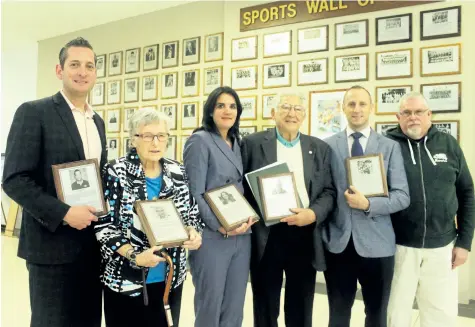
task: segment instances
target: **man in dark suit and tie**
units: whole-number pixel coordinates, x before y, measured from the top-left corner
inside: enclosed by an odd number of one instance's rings
[[[74,181],[71,185],[72,190],[77,190],[87,188],[90,186],[88,181],[83,179],[81,171],[78,169],[77,168],[74,172]]]
[[[102,168],[106,161],[106,142],[104,122],[90,107],[86,99],[96,80],[96,57],[90,43],[82,38],[76,38],[64,46],[59,53],[59,63],[56,67],[56,74],[63,84],[61,91],[52,96],[22,104],[16,111],[8,136],[3,181],[3,187],[6,193],[24,209],[19,243],[18,256],[25,259],[29,273],[29,283],[31,314],[31,327],[97,327],[101,326],[102,294],[99,273],[100,256],[99,249],[91,223],[97,220],[95,208],[88,206],[71,206],[60,201],[57,197],[51,165],[95,158]]]
[[[242,157],[245,174],[278,161],[286,162],[290,170],[294,173],[297,189],[303,208],[288,208],[295,214],[281,220],[281,223],[267,228],[262,219],[252,227],[251,279],[254,305],[254,327],[276,327],[280,308],[280,299],[284,271],[286,276],[285,289],[285,319],[287,327],[311,327],[316,275],[316,270],[321,271],[325,269],[324,251],[321,236],[321,226],[333,208],[335,199],[335,190],[331,177],[331,150],[329,146],[317,138],[302,134],[299,130],[306,116],[305,97],[293,94],[277,96],[273,105],[272,116],[276,123],[276,128],[252,134],[242,140]],[[248,186],[245,190],[245,196],[258,213],[259,209]]]
[[[345,130],[325,140],[332,149],[332,167],[331,171],[337,191],[337,206],[325,223],[323,238],[325,244],[327,268],[325,275],[330,312],[329,327],[350,327],[351,310],[357,290],[357,280],[361,284],[366,316],[365,327],[386,327],[387,309],[394,268],[395,236],[391,221],[390,214],[408,207],[410,202],[408,187],[401,150],[398,143],[374,132],[369,126],[369,116],[373,109],[373,105],[369,92],[361,86],[353,86],[345,94],[343,100],[343,110],[349,123]],[[348,185],[345,161],[348,157],[360,156],[379,153],[383,155],[384,165],[390,197],[375,197],[367,198],[353,185]]]

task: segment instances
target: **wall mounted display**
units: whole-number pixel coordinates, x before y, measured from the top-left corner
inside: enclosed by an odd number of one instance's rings
[[[255,120],[257,117],[257,98],[256,94],[251,96],[240,96],[240,99],[243,110],[240,119],[241,121],[248,120]]]
[[[262,119],[268,119],[272,118],[272,114],[271,112],[273,107],[277,104],[274,103],[279,100],[276,99],[277,95],[278,94],[264,94],[262,97]]]
[[[451,7],[420,12],[420,40],[426,40],[460,36],[461,36],[461,6],[454,6],[456,7]]]
[[[394,43],[411,42],[412,40],[412,13],[407,14],[398,15],[376,18],[376,45],[381,45]]]
[[[128,154],[132,147],[131,141],[130,137],[123,137],[122,142],[122,156],[126,156],[124,155]]]
[[[120,138],[118,137],[110,137],[108,138],[107,139],[107,159],[108,161],[119,158],[120,156],[120,148],[121,150],[120,143]]]
[[[264,42],[263,57],[265,58],[286,55],[290,55],[292,51],[292,31],[287,31],[285,32],[274,33],[268,34],[264,34]]]
[[[364,54],[356,54],[347,56],[343,56],[335,57],[335,82],[365,81],[369,80],[368,79],[368,53]]]
[[[108,82],[108,86],[107,101],[108,104],[119,104],[121,101],[121,80],[114,80]]]
[[[206,68],[205,67],[203,76],[204,78],[204,95],[208,95],[209,94],[215,89],[223,85],[223,66],[219,66],[215,67]]]
[[[298,29],[297,33],[298,35],[298,39],[297,50],[298,54],[314,52],[323,51],[327,51],[329,47],[328,44],[329,43],[328,36],[328,24],[323,26],[314,27]]]
[[[412,49],[401,49],[403,50],[385,51],[376,53],[376,79],[381,79],[403,78],[412,77],[413,72],[412,71]]]
[[[420,48],[421,72],[421,76],[433,76],[444,75],[461,74],[461,43],[453,44]]]
[[[184,65],[195,64],[200,62],[200,37],[192,37],[194,38],[185,39],[183,40],[182,57],[182,64]]]
[[[94,109],[94,113],[98,115],[103,121],[105,121],[104,118],[105,117],[104,114],[104,110],[101,109],[101,110]]]
[[[304,85],[321,84],[328,83],[328,58],[319,58],[321,59],[305,60],[298,61],[297,67],[298,67],[297,85]]]
[[[458,120],[432,120],[432,125],[438,129],[439,131],[452,135],[459,143],[460,141],[460,121]],[[434,159],[435,159],[437,163],[437,155],[434,155]]]
[[[97,78],[101,78],[106,76],[106,55],[104,54],[102,55],[100,55],[96,56],[96,74]]]
[[[236,39],[232,39],[231,44],[232,42],[231,50],[232,52],[231,57],[231,61],[237,61],[253,59],[257,59],[257,46],[258,42],[257,40],[257,36],[251,36],[249,37],[240,38]]]
[[[126,103],[133,102],[137,102],[139,98],[139,78],[138,77],[136,78],[125,79],[124,82],[124,102]]]
[[[223,41],[224,33],[215,33],[217,34],[207,35],[205,38],[205,62],[209,62],[214,61],[223,60]]]
[[[194,69],[196,70],[183,71],[182,82],[183,80],[182,93],[182,97],[186,97],[197,96],[199,95],[199,69]]]
[[[318,91],[310,92],[310,104],[309,127],[310,135],[318,137],[323,139],[331,136],[345,129],[347,124],[345,116],[342,110],[343,97],[346,89],[336,89],[338,90]]]
[[[368,31],[368,20],[366,20],[347,22],[343,23],[335,24],[335,49],[343,49],[361,47],[368,46],[369,42]]]
[[[109,56],[109,67],[108,72],[109,70],[109,75],[107,76],[112,76],[121,75],[122,73],[122,61],[123,53],[124,52],[120,51],[118,52],[110,53]]]
[[[170,42],[164,43],[162,46],[162,68],[167,68],[174,67],[178,66],[179,45],[179,41],[172,41]]]
[[[107,109],[106,112],[106,117],[107,133],[115,133],[120,132],[121,124],[121,109],[119,108],[116,108],[112,109]]]
[[[177,153],[176,142],[177,136],[173,135],[170,135],[168,139],[166,153],[165,152],[165,157],[171,159],[176,160],[176,151]]]
[[[397,86],[388,86],[376,87],[376,91],[375,93],[377,98],[376,105],[376,115],[384,115],[395,114],[399,112],[399,102],[402,96],[412,91],[412,85],[399,85]]]
[[[398,126],[398,123],[396,122],[376,122],[375,124],[375,128],[374,128],[376,132],[384,136],[386,136],[386,134],[388,130]]]
[[[182,103],[181,126],[182,129],[193,129],[197,127],[198,123],[198,102],[184,102],[186,103]]]
[[[152,100],[156,100],[158,97],[158,76],[156,75],[149,75],[151,76],[146,76],[142,77],[143,84],[142,87],[142,100],[145,101]]]
[[[263,88],[269,88],[291,86],[291,62],[282,62],[280,63],[276,63],[263,65]]]
[[[138,111],[138,107],[124,107],[122,117],[123,117],[122,122],[123,120],[123,129],[121,129],[125,132],[128,132],[129,130],[129,120],[130,118],[137,109]]]
[[[250,126],[246,127],[240,126],[239,129],[239,134],[241,138],[241,139],[247,136],[256,132],[257,131],[257,127],[255,126]]]
[[[170,124],[169,129],[172,130],[176,130],[177,126],[177,104],[175,103],[171,103],[173,104],[162,104],[160,110],[168,116],[170,120]]]
[[[164,99],[176,98],[178,95],[178,72],[170,72],[168,73],[163,73],[162,75],[161,90],[161,98]]]
[[[106,104],[105,103],[105,83],[103,82],[97,82],[93,87],[90,93],[89,99],[90,103],[93,107],[95,105],[97,106]]]
[[[461,82],[445,82],[447,83],[423,84],[422,83],[420,92],[423,94],[427,101],[428,105],[430,109],[433,113],[440,113],[461,112]]]
[[[140,48],[136,48],[132,49],[126,50],[125,59],[125,73],[132,73],[139,72],[140,68]]]
[[[231,87],[235,90],[242,90],[257,89],[257,65],[252,66],[242,67],[231,68]]]
[[[143,71],[146,71],[158,69],[159,63],[159,46],[160,45],[156,44],[155,45],[145,46],[143,49]]]

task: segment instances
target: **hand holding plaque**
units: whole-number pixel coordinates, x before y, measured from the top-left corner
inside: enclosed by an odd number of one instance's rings
[[[346,159],[348,183],[353,186],[366,197],[382,197],[380,196],[388,197],[389,195],[383,157],[381,153],[377,154],[351,157]]]

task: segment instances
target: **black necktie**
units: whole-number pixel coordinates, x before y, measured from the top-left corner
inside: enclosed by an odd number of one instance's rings
[[[362,146],[359,140],[363,135],[363,134],[359,132],[355,132],[351,134],[354,140],[351,150],[351,155],[352,157],[357,156],[363,156],[364,154]]]

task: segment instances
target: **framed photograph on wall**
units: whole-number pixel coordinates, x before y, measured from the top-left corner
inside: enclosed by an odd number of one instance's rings
[[[181,135],[180,140],[181,149],[180,154],[180,161],[183,161],[184,148],[186,143],[190,136],[191,135]]]
[[[162,68],[167,68],[174,67],[178,66],[179,43],[179,41],[170,41],[172,42],[167,42],[162,45]]]
[[[257,59],[257,36],[252,36],[248,37],[240,38],[236,39],[232,39],[231,54],[231,61],[237,61],[253,59]]]
[[[365,20],[355,21],[335,24],[335,49],[343,49],[361,47],[368,46],[369,42],[368,31],[368,19]]]
[[[383,80],[381,79],[403,78],[412,77],[413,72],[412,71],[412,49],[403,49],[401,50],[385,51],[376,53],[376,79]]]
[[[170,120],[170,124],[169,129],[172,130],[176,130],[177,128],[177,105],[176,103],[173,103],[169,104],[162,104],[160,108],[161,112],[165,113],[169,118]]]
[[[419,91],[423,94],[427,101],[430,109],[433,113],[440,113],[461,112],[461,82],[445,82],[447,83],[424,84],[420,86],[421,90]]]
[[[198,96],[199,94],[199,69],[194,69],[196,70],[183,71],[183,75],[182,80],[183,80],[182,93],[182,97],[187,97]]]
[[[97,106],[104,105],[105,103],[105,82],[96,82],[96,83],[93,87],[90,93],[89,100],[91,105],[93,106]]]
[[[130,151],[132,147],[131,141],[130,137],[123,137],[122,142],[122,156],[123,156],[127,155]]]
[[[139,99],[139,78],[138,77],[136,78],[125,79],[124,82],[124,102],[126,103],[133,102],[137,102]]]
[[[368,53],[364,54],[357,54],[346,56],[339,56],[335,57],[335,82],[343,82],[364,81],[368,81]]]
[[[198,102],[183,102],[182,105],[181,126],[182,129],[193,129],[197,127],[198,123]]]
[[[459,143],[460,141],[460,121],[458,120],[432,120],[432,125],[438,129],[439,131],[452,135]],[[438,160],[437,159],[436,156],[435,154],[434,159]]]
[[[271,88],[280,87],[291,86],[291,62],[283,62],[279,63],[276,63],[263,65],[263,88]]]
[[[386,134],[388,130],[398,126],[398,123],[396,122],[376,122],[375,124],[375,128],[374,128],[376,132],[384,136],[386,136]]]
[[[240,99],[243,110],[240,119],[241,121],[248,120],[255,120],[257,117],[257,97],[256,95],[252,95],[250,96],[240,96]]]
[[[116,133],[120,132],[121,124],[121,108],[115,108],[113,109],[107,109],[106,112],[106,127],[107,133]]]
[[[207,62],[223,60],[223,43],[224,33],[218,33],[214,34],[208,35],[205,38],[205,62]]]
[[[194,38],[185,39],[183,40],[182,59],[182,64],[184,65],[195,64],[200,62],[200,37],[192,37]]]
[[[236,67],[231,69],[231,87],[235,90],[248,90],[257,88],[257,65],[252,66],[242,67]]]
[[[423,11],[420,12],[420,40],[426,40],[444,38],[461,36],[461,6],[452,7]]]
[[[146,76],[142,77],[143,84],[142,89],[142,101],[156,100],[158,97],[158,79],[157,75],[148,75],[150,76]]]
[[[160,45],[156,44],[155,45],[145,46],[143,49],[143,71],[146,71],[158,69],[159,62],[158,58],[159,52],[159,46]]]
[[[335,89],[337,90],[319,91],[314,91],[310,92],[309,134],[323,139],[331,136],[345,129],[347,124],[346,118],[343,112],[342,106],[343,102],[343,96],[347,89]]]
[[[109,70],[109,75],[107,76],[112,76],[121,75],[122,73],[122,60],[123,52],[121,51],[117,51],[119,52],[114,52],[109,54],[109,67],[108,72]]]
[[[239,129],[239,134],[241,138],[241,139],[247,136],[256,132],[257,131],[257,127],[255,126],[240,126]]]
[[[178,95],[178,72],[168,72],[162,74],[161,98],[164,99],[176,98]]]
[[[277,96],[277,94],[264,94],[262,97],[262,119],[270,119],[272,118],[271,109],[277,104],[274,102],[278,101]]]
[[[121,129],[125,132],[128,132],[129,130],[129,120],[136,110],[138,110],[138,107],[124,107],[122,116],[123,118],[123,129]]]
[[[444,75],[461,74],[461,43],[445,45],[430,47],[425,47],[420,49],[421,71],[421,76],[433,76]]]
[[[300,54],[313,52],[324,51],[328,51],[329,46],[328,29],[328,25],[314,27],[298,29],[297,33],[298,35],[297,53]]]
[[[121,103],[121,80],[114,80],[108,82],[108,86],[107,101],[108,104],[117,104]]]
[[[297,66],[298,68],[297,85],[301,86],[304,85],[323,84],[328,83],[328,58],[319,58],[321,59],[305,60],[298,61]]]
[[[268,34],[264,34],[264,42],[263,57],[265,58],[286,55],[290,55],[292,51],[292,31],[286,31],[284,32],[274,33]]]
[[[386,86],[376,87],[376,95],[377,99],[376,104],[376,115],[384,115],[395,114],[399,112],[399,102],[402,96],[412,91],[412,85],[399,85],[397,86]]]
[[[96,58],[96,74],[97,78],[102,78],[106,76],[106,55],[104,54],[102,55],[98,55]]]
[[[174,160],[176,160],[177,156],[176,154],[177,150],[176,145],[177,136],[175,135],[170,135],[168,139],[166,152],[165,153],[165,157]]]
[[[121,145],[120,140],[121,142],[120,137],[116,136],[117,137],[108,137],[107,140],[107,159],[108,161],[119,158],[120,156]]]
[[[408,13],[408,14],[389,16],[378,18],[376,18],[376,45],[380,45],[396,43],[411,42],[412,40],[412,13]]]
[[[127,50],[126,49],[125,62],[125,73],[132,73],[139,72],[140,68],[140,48],[135,48]]]
[[[204,95],[208,95],[209,94],[215,89],[223,85],[223,66],[218,66],[216,67],[205,68],[204,71]]]

